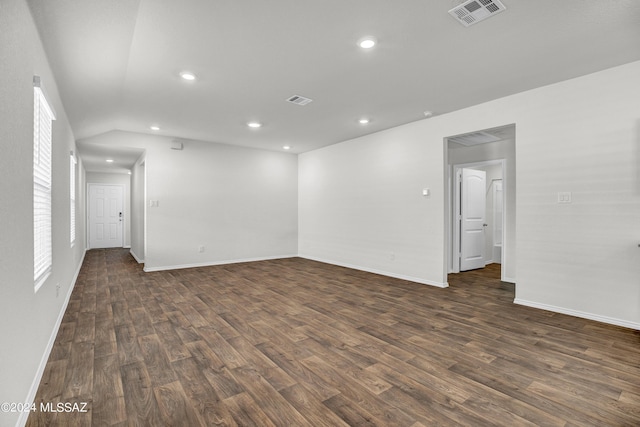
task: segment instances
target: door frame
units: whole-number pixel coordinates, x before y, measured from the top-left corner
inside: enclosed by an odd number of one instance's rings
[[[460,267],[459,259],[460,255],[460,224],[456,214],[459,210],[460,206],[460,194],[459,175],[462,169],[469,168],[476,168],[485,166],[500,165],[502,170],[503,195],[502,206],[503,210],[502,223],[502,249],[501,272],[501,279],[505,279],[505,268],[507,260],[506,242],[505,235],[506,226],[505,222],[507,217],[505,213],[507,196],[505,189],[507,188],[506,165],[506,159],[496,159],[469,163],[449,165],[450,176],[449,180],[450,184],[449,223],[448,232],[451,249],[448,254],[448,263],[451,267],[450,273],[460,273]]]
[[[91,210],[91,188],[95,186],[103,186],[120,187],[122,190],[122,201],[121,199],[122,213],[121,230],[122,248],[125,244],[125,223],[126,219],[125,208],[125,197],[126,189],[125,185],[121,184],[101,183],[86,183],[86,199],[87,203],[86,214],[86,245],[87,249],[92,249],[91,244],[91,232],[90,228]]]

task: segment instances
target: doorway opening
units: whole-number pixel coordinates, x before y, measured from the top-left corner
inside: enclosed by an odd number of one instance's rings
[[[499,269],[501,281],[515,283],[515,124],[473,132],[445,138],[447,182],[446,224],[448,235],[446,252],[447,256],[446,274],[457,273],[485,268],[490,263],[493,270]]]
[[[504,159],[492,161],[453,165],[454,182],[452,195],[454,208],[452,222],[453,226],[452,235],[452,272],[454,273],[482,268],[489,264],[502,264],[503,252],[502,248],[504,239],[504,199],[503,195],[504,173]]]

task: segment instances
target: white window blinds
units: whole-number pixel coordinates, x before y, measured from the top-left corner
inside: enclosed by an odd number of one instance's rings
[[[34,168],[33,173],[34,181],[34,278],[36,290],[40,287],[50,273],[52,264],[52,222],[51,218],[52,194],[52,120],[55,120],[54,114],[48,103],[42,90],[39,77],[34,75]]]

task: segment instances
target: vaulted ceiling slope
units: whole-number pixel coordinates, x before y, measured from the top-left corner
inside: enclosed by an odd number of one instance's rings
[[[114,130],[148,133],[276,150],[287,144],[299,153],[424,118],[425,110],[440,114],[640,59],[640,0],[502,0],[507,10],[466,29],[447,13],[462,0],[322,0],[27,0],[50,60],[76,138],[83,139]],[[356,42],[368,34],[379,42],[373,49],[362,50]],[[303,107],[285,101],[294,94],[314,100]],[[188,83],[179,77],[184,69],[193,72],[198,78]],[[246,127],[248,121],[259,121],[263,126],[257,130]],[[362,116],[372,119],[366,126],[357,122]],[[160,127],[159,131],[150,130],[151,124]]]

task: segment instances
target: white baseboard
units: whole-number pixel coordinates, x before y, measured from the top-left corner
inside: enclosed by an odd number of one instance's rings
[[[145,260],[139,257],[138,257],[132,249],[130,249],[130,253],[139,264],[143,264]]]
[[[640,323],[627,321],[622,319],[612,318],[607,316],[603,316],[591,313],[584,312],[566,308],[549,305],[541,303],[524,300],[516,298],[513,302],[516,304],[549,311],[572,316],[614,325],[637,330],[640,330]]]
[[[414,282],[421,284],[439,287],[440,288],[446,288],[450,285],[446,282],[444,283],[425,280],[420,278],[383,271],[354,265],[346,263],[337,262],[309,256],[299,255],[299,257],[310,260],[357,270],[363,271],[403,280]]]
[[[23,402],[33,403],[50,355],[52,350],[67,307],[74,289],[81,269],[83,264],[87,249],[85,249],[79,263],[60,311],[51,333],[49,340],[33,381],[28,393],[26,400]],[[15,427],[20,427],[25,426],[30,413],[31,412],[21,412]]]
[[[150,267],[145,266],[143,270],[146,272],[150,272],[171,270],[180,269],[199,267],[213,266],[249,262],[263,261],[270,260],[283,259],[296,257],[299,255],[279,255],[281,256],[263,257],[231,260],[213,261],[198,263],[166,266]]]
[[[298,257],[315,261],[339,266],[395,278],[432,286],[443,288],[449,287],[448,283],[444,283],[429,281],[411,276],[401,275],[384,271],[357,266],[349,264],[341,263],[323,259],[293,254],[295,255],[285,255],[269,257],[252,258],[199,263],[188,264],[167,266],[151,267],[143,267],[145,272],[163,271],[188,268],[212,266],[248,262],[264,261],[269,260],[281,259]]]

